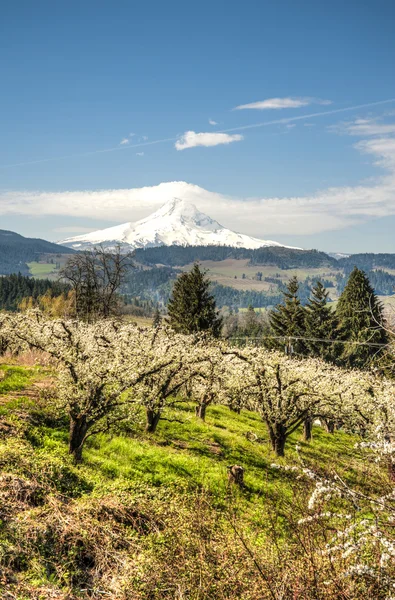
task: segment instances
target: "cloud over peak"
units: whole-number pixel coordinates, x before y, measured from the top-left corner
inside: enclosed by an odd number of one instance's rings
[[[233,142],[243,140],[243,136],[239,134],[234,134],[232,135],[224,133],[206,132],[197,133],[193,131],[187,131],[175,142],[175,148],[180,151],[186,149],[200,146],[209,147],[226,144],[229,144]]]
[[[230,229],[257,237],[266,238],[282,235],[307,235],[345,228],[381,217],[395,215],[395,133],[388,122],[385,131],[377,129],[377,135],[371,135],[373,128],[382,123],[373,119],[357,120],[347,124],[350,136],[363,129],[365,135],[354,146],[357,151],[370,157],[371,161],[383,170],[382,174],[367,183],[363,182],[356,186],[330,187],[313,191],[307,195],[280,197],[236,197],[210,191],[201,187],[181,181],[174,181],[141,188],[53,192],[41,191],[0,191],[0,215],[35,215],[39,214],[74,217],[80,218],[80,226],[91,226],[91,222],[84,222],[88,219],[120,223],[130,221],[135,221],[147,216],[171,198],[177,197],[196,204],[198,208]],[[192,132],[193,136],[189,140],[179,141],[181,145],[210,145],[207,139],[194,136],[222,135],[226,134],[196,134]]]
[[[279,109],[294,108],[298,108],[314,104],[327,105],[331,104],[332,101],[309,97],[287,97],[283,98],[272,98],[241,105],[235,107],[234,110],[243,110],[247,109],[264,110]]]

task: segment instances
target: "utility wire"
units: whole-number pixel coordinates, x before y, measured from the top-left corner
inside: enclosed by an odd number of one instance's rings
[[[228,338],[228,342],[239,341],[262,341],[266,339],[277,339],[286,341],[293,340],[311,341],[318,342],[337,344],[350,344],[362,346],[383,347],[387,347],[391,344],[368,342],[362,342],[347,340],[336,340],[324,338],[315,338],[299,336],[282,336],[266,335],[259,338],[246,337]]]

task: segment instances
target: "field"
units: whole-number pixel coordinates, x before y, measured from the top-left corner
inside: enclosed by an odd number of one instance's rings
[[[39,279],[50,279],[54,280],[58,278],[60,268],[64,266],[70,256],[66,254],[61,254],[57,255],[43,255],[39,261],[27,263],[32,276]]]
[[[56,266],[55,264],[36,262],[27,263],[30,270],[31,275],[36,278],[48,278],[52,274],[54,274],[56,270]]]
[[[283,270],[275,266],[269,266],[249,265],[249,259],[244,260],[228,259],[223,261],[203,261],[200,263],[203,268],[208,270],[208,274],[210,278],[223,285],[232,287],[242,290],[254,290],[266,292],[270,290],[276,291],[277,287],[275,284],[263,281],[265,277],[270,277],[280,279],[285,283],[293,276],[297,276],[299,281],[303,281],[308,277],[319,277],[333,281],[335,281],[336,272],[327,268],[307,269],[291,269]],[[262,272],[262,281],[256,280],[256,273]],[[188,271],[194,266],[190,264],[182,268],[183,271]]]

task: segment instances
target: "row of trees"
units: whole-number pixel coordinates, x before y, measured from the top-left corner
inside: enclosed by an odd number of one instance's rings
[[[283,294],[283,301],[270,312],[268,323],[258,319],[253,308],[250,307],[242,323],[227,323],[227,336],[238,335],[260,336],[267,347],[291,354],[315,357],[349,367],[366,368],[378,363],[386,353],[389,337],[385,327],[383,307],[364,272],[356,268],[352,272],[334,311],[328,301],[328,292],[321,281],[317,281],[313,287],[306,306],[301,303],[299,283],[296,277],[291,278]],[[196,263],[191,272],[182,274],[174,284],[173,293],[168,305],[169,322],[175,330],[186,334],[204,330],[209,331],[216,337],[220,336],[223,323],[217,311],[214,298],[210,292],[210,282],[204,273]]]
[[[288,338],[289,348],[297,354],[314,356],[350,367],[366,368],[381,359],[389,342],[388,334],[384,326],[385,322],[382,305],[364,272],[356,268],[352,272],[334,312],[328,302],[328,293],[321,282],[317,282],[313,288],[307,304],[304,308],[298,295],[299,285],[296,278],[291,279],[284,294],[284,301],[270,313],[270,324],[272,337],[271,343],[272,347],[283,348]]]
[[[258,412],[267,426],[271,446],[278,456],[283,455],[287,438],[304,422],[308,439],[311,420],[319,416],[332,429],[335,422],[363,433],[393,413],[392,400],[394,388],[391,382],[357,371],[345,370],[317,359],[307,358],[290,358],[281,353],[263,348],[233,348],[225,342],[203,334],[185,335],[160,325],[144,329],[112,320],[101,320],[90,323],[79,320],[48,319],[41,312],[34,311],[23,314],[2,314],[0,318],[1,335],[15,352],[28,348],[35,348],[46,352],[56,360],[59,376],[57,400],[67,411],[70,422],[69,449],[76,461],[81,461],[84,442],[93,434],[108,430],[118,422],[132,420],[142,407],[146,412],[146,430],[153,433],[164,413],[178,402],[188,399],[196,404],[198,416],[204,418],[207,406],[214,402],[224,404],[237,411],[245,407]]]
[[[26,301],[26,298],[31,298],[31,305],[40,297],[46,294],[53,296],[66,295],[70,290],[70,286],[64,283],[48,280],[50,279],[36,279],[18,273],[16,274],[5,275],[0,277],[0,308],[6,310],[14,311],[18,310],[19,306],[22,301]]]

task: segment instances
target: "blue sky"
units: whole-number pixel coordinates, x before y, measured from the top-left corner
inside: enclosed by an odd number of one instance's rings
[[[271,2],[136,2],[106,1],[62,2],[3,0],[0,27],[0,227],[53,240],[145,216],[170,197],[182,194],[228,227],[263,238],[323,250],[395,252],[395,102],[375,103],[395,99],[395,38],[393,34],[395,7],[392,1],[338,2],[283,1]]]

